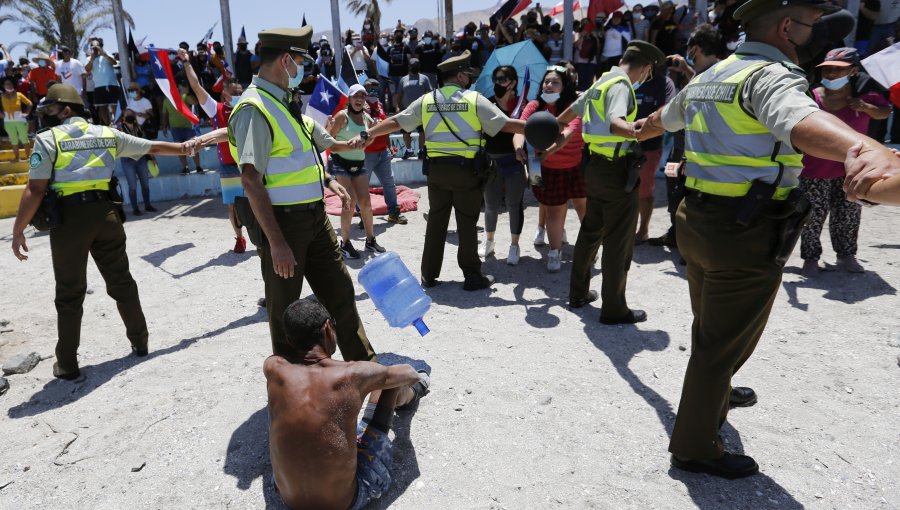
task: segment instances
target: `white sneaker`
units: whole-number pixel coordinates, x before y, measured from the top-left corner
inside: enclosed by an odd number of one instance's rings
[[[567,235],[567,233],[565,229],[564,229],[562,234],[562,238],[561,240],[562,244],[568,244]]]
[[[545,229],[540,227],[539,226],[536,230],[533,242],[534,246],[542,246],[546,245],[545,234]]]
[[[494,241],[485,239],[479,247],[478,253],[479,257],[484,258],[494,253],[495,243]]]
[[[520,257],[520,250],[518,245],[510,245],[508,255],[506,262],[509,265],[517,265],[519,261]]]
[[[552,273],[559,272],[561,268],[560,250],[549,250],[547,257],[547,270]]]

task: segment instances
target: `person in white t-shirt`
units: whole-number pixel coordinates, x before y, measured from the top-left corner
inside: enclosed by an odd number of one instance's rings
[[[143,126],[145,122],[153,118],[153,108],[150,100],[142,96],[142,92],[139,85],[136,82],[129,85],[128,91],[127,108],[135,113],[137,117],[138,125]]]
[[[65,46],[59,46],[59,52],[62,59],[56,63],[56,72],[62,83],[72,86],[79,94],[83,94],[86,87],[86,75],[83,64],[76,59],[71,58],[72,54],[71,50]]]

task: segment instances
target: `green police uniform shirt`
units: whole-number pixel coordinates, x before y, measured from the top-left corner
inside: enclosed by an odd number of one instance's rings
[[[33,151],[30,161],[29,179],[42,180],[50,180],[57,152],[55,139],[51,129],[47,129],[38,134],[35,138]],[[135,137],[113,129],[116,142],[116,157],[125,157],[137,159],[147,154],[152,146],[152,141]],[[88,122],[84,119],[79,117],[73,117],[66,120],[63,124],[69,124],[77,122]]]
[[[620,118],[626,118],[628,114],[633,108],[633,97],[628,85],[624,82],[618,82],[610,86],[607,92],[605,110],[607,114],[604,120],[608,130],[613,119]],[[571,105],[572,110],[578,117],[584,117],[587,103],[590,95],[590,88],[586,92],[580,95]],[[630,82],[630,80],[625,72],[619,66],[615,66],[609,71],[614,75],[625,77]]]
[[[821,110],[807,92],[809,84],[802,69],[793,64],[786,65],[774,64],[764,67],[747,78],[742,91],[742,104],[744,109],[751,114],[781,142],[791,147],[791,132],[797,124],[811,114]],[[685,87],[664,108],[661,119],[664,129],[671,132],[685,129],[685,112],[684,103],[687,87]],[[736,54],[757,55],[774,62],[790,63],[790,59],[777,49],[770,45],[758,42],[746,42],[737,49]]]
[[[264,115],[255,108],[247,107],[240,109],[232,114],[229,120],[229,134],[233,136],[238,154],[237,161],[240,167],[247,164],[252,165],[261,173],[268,167],[273,142],[272,131],[268,121]],[[280,101],[287,107],[288,101],[288,92],[280,87],[258,76],[254,76],[251,83]],[[311,136],[318,149],[322,151],[330,148],[336,141],[318,122],[314,122],[314,126]]]
[[[483,133],[489,136],[495,136],[506,124],[509,120],[509,117],[495,105],[482,95],[478,93],[476,101],[476,115],[481,123],[482,127]],[[414,101],[404,110],[393,117],[404,131],[410,132],[415,130],[422,125],[422,109],[423,95]]]

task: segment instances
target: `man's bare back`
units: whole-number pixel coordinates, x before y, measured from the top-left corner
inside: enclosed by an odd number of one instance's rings
[[[304,354],[299,360],[272,355],[264,363],[269,402],[270,432],[270,455],[276,486],[284,503],[292,508],[340,509],[361,506],[378,497],[390,484],[390,443],[387,436],[396,406],[408,403],[428,393],[428,378],[408,365],[386,366],[367,361],[347,362],[330,359],[336,350],[336,335],[333,322],[322,305],[316,302],[298,300],[287,308],[284,317],[286,337]],[[367,395],[374,408],[364,416],[363,432],[358,438],[357,417]]]

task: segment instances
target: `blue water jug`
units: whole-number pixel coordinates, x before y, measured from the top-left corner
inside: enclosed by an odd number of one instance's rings
[[[422,319],[429,309],[432,300],[424,291],[417,280],[395,252],[389,252],[375,258],[366,264],[358,275],[358,280],[379,310],[384,316],[392,327],[405,327],[412,323],[422,337],[430,331]]]

